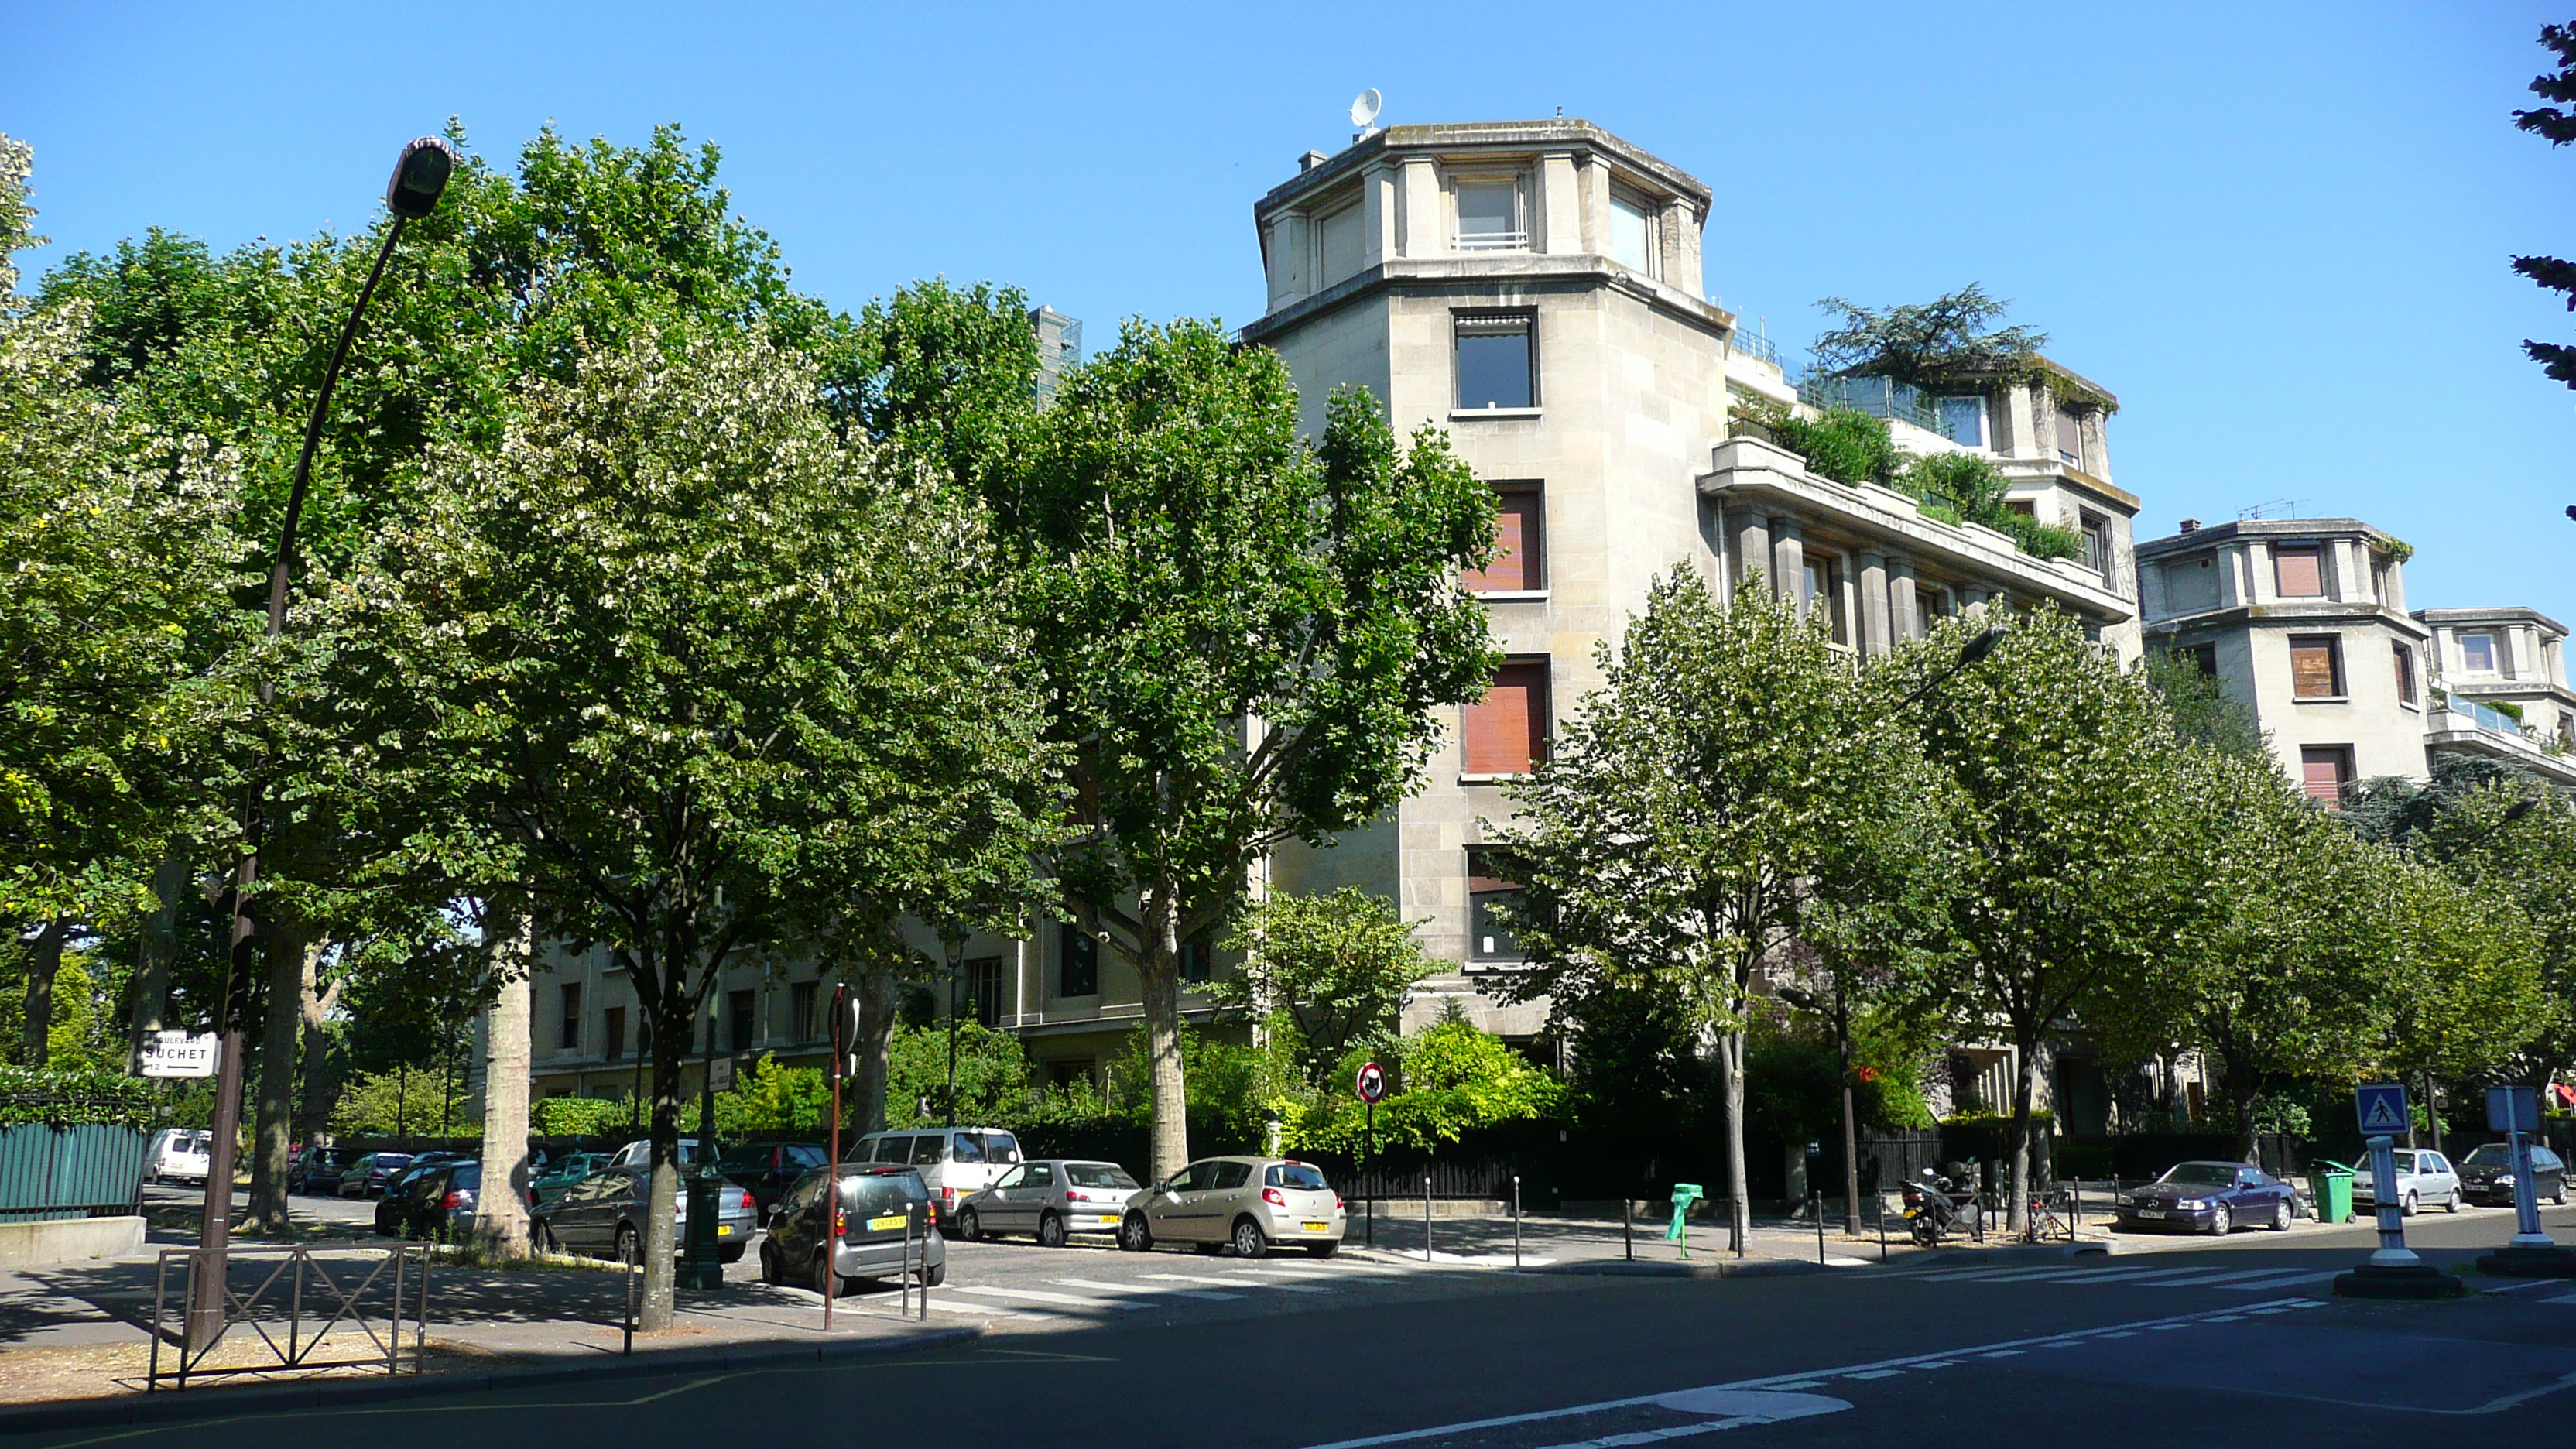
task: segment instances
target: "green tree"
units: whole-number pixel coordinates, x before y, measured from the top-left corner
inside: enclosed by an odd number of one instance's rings
[[[2021,1228],[2028,1204],[2033,1098],[2041,1062],[2038,1049],[2047,1034],[2105,1009],[2112,996],[2135,986],[2175,928],[2183,904],[2196,888],[2181,848],[2171,724],[2141,675],[2122,670],[2069,616],[2047,608],[2013,619],[2009,633],[1985,660],[1935,685],[1915,708],[1925,752],[1950,783],[1957,854],[1946,929],[1962,966],[1956,983],[1963,1027],[2007,1034],[2016,1054],[2010,1225]],[[1964,629],[1983,625],[1980,619],[1937,629],[1932,647],[1909,651],[1875,674],[1891,689],[1921,684],[1955,657]]]
[[[1718,1050],[1736,1251],[1749,1229],[1744,1148],[1746,1030],[1754,987],[1780,960],[1808,905],[1807,880],[1828,869],[1863,870],[1836,859],[1879,838],[1852,824],[1906,809],[1909,743],[1868,700],[1853,669],[1834,654],[1820,617],[1800,620],[1793,605],[1751,582],[1722,608],[1696,573],[1680,567],[1654,584],[1616,653],[1600,648],[1605,687],[1582,700],[1545,764],[1515,793],[1518,821],[1497,834],[1525,888],[1515,925],[1533,969],[1508,984],[1521,1000],[1571,990],[1579,997],[1612,985],[1650,989],[1669,998]]]
[[[2032,362],[2049,338],[2022,325],[1988,329],[2005,315],[2010,303],[1992,297],[1975,282],[1927,303],[1868,308],[1835,297],[1821,300],[1818,308],[1843,315],[1841,324],[1821,334],[1811,348],[1820,366],[1842,377],[1881,377],[1934,392],[1990,385],[1997,375]]]
[[[402,865],[436,866],[458,880],[514,882],[549,937],[603,945],[634,981],[651,1027],[653,1176],[656,1199],[676,1193],[681,1063],[707,992],[739,950],[791,947],[859,901],[940,920],[1016,916],[1031,855],[1052,839],[1054,753],[1037,738],[1040,686],[1025,674],[1026,644],[988,595],[992,550],[975,512],[938,480],[882,469],[832,436],[811,366],[790,354],[682,331],[589,358],[572,384],[534,383],[496,450],[450,444],[435,453],[421,520],[392,537],[375,565],[333,593],[314,630],[329,665],[313,684],[364,723],[308,741],[404,828]],[[669,1322],[671,1225],[658,1215],[647,1225],[645,1323]]]
[[[1267,898],[1246,911],[1222,945],[1246,953],[1241,972],[1206,987],[1219,1004],[1258,1018],[1282,1011],[1293,1024],[1300,1041],[1300,1056],[1310,1078],[1337,1066],[1353,1044],[1396,1034],[1404,1001],[1415,984],[1439,968],[1414,939],[1414,924],[1403,921],[1384,898],[1347,886],[1326,895],[1280,895]]]
[[[2576,101],[2576,26],[2551,24],[2542,27],[2538,42],[2554,56],[2556,69],[2533,78],[2528,89],[2546,101],[2560,103],[2514,112],[2517,129],[2546,138],[2554,148],[2576,142],[2576,115],[2560,106]],[[2515,256],[2512,269],[2545,290],[2566,295],[2568,309],[2576,312],[2576,264],[2552,256]],[[2525,339],[2524,350],[2553,379],[2576,389],[2576,347]]]
[[[1494,498],[1428,425],[1400,449],[1378,404],[1359,392],[1336,393],[1319,446],[1297,438],[1298,395],[1275,353],[1232,346],[1214,325],[1187,321],[1164,328],[1131,323],[1115,349],[1069,375],[1035,429],[1025,469],[993,491],[995,509],[1028,558],[1038,645],[1055,695],[1058,736],[1078,748],[1084,833],[1057,854],[1058,873],[1076,918],[1137,966],[1151,1046],[1152,1173],[1165,1176],[1188,1161],[1178,968],[1180,944],[1222,926],[1237,910],[1251,864],[1289,840],[1316,846],[1379,815],[1416,787],[1439,730],[1432,711],[1477,697],[1494,667],[1483,608],[1456,583],[1491,554]]]
[[[2264,732],[2250,705],[2228,693],[2217,677],[2203,670],[2191,655],[2171,649],[2149,648],[2142,661],[2148,681],[2171,715],[2178,739],[2247,761],[2269,762],[2271,757]]]

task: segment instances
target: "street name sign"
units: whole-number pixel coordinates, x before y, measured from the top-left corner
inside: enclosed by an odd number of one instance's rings
[[[2410,1119],[2405,1088],[2400,1084],[2380,1084],[2355,1087],[2355,1105],[2360,1130],[2365,1137],[2399,1135],[2408,1131]]]
[[[216,1073],[220,1055],[220,1037],[213,1034],[193,1036],[181,1031],[163,1031],[156,1033],[144,1043],[140,1059],[140,1073],[143,1077],[180,1079],[213,1077]]]
[[[1384,1068],[1379,1064],[1372,1061],[1360,1068],[1356,1076],[1355,1085],[1357,1095],[1364,1103],[1372,1105],[1384,1099],[1387,1094],[1387,1080]]]

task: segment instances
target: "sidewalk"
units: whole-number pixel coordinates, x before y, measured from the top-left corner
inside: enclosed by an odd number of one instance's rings
[[[1829,1211],[1821,1247],[1813,1220],[1757,1214],[1746,1244],[1746,1261],[1842,1269],[1900,1263],[1931,1250],[1949,1254],[2012,1249],[2022,1253],[2067,1254],[2079,1251],[2137,1251],[2161,1241],[2114,1238],[2104,1221],[2088,1221],[2073,1244],[2060,1237],[2035,1247],[2008,1240],[1998,1225],[1982,1244],[1956,1237],[1937,1250],[1918,1249],[1907,1239],[1904,1221],[1891,1218],[1883,1245],[1874,1218],[1864,1215],[1864,1237],[1845,1237],[1839,1212]],[[1683,1245],[1667,1240],[1669,1217],[1638,1217],[1625,1230],[1618,1217],[1525,1212],[1520,1223],[1521,1267],[1557,1271],[1605,1270],[1612,1264],[1710,1264],[1732,1260],[1725,1223],[1703,1215],[1688,1220]],[[1512,1267],[1514,1226],[1507,1212],[1475,1218],[1437,1217],[1430,1225],[1432,1267]],[[1425,1226],[1420,1217],[1380,1216],[1374,1222],[1374,1250],[1382,1256],[1421,1263]],[[1364,1218],[1353,1219],[1346,1245],[1360,1250],[1371,1232]]]

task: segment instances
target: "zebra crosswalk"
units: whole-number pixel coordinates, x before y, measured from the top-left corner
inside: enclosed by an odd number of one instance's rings
[[[2095,1285],[2155,1289],[2204,1288],[2234,1292],[2269,1293],[2327,1283],[2345,1269],[2318,1269],[2302,1266],[2235,1268],[2205,1262],[2182,1267],[2102,1266],[2069,1263],[2041,1266],[2019,1265],[1945,1265],[1887,1273],[1887,1278],[1919,1282],[2046,1283],[2078,1287]]]

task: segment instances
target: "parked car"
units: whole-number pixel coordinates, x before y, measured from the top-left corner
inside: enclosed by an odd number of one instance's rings
[[[844,1151],[843,1162],[915,1166],[929,1191],[941,1231],[954,1233],[957,1208],[964,1199],[987,1188],[1023,1159],[1014,1134],[988,1126],[884,1132],[865,1136]]]
[[[2456,1165],[2464,1195],[2500,1206],[2513,1206],[2516,1200],[2510,1145],[2491,1142],[2472,1151]],[[2554,1151],[2536,1142],[2530,1148],[2535,1195],[2564,1207],[2569,1201],[2565,1162]]]
[[[339,1197],[380,1198],[413,1163],[412,1154],[389,1152],[374,1152],[360,1155],[345,1167],[338,1191]]]
[[[879,1280],[903,1273],[907,1251],[922,1268],[925,1282],[933,1287],[945,1282],[945,1240],[930,1227],[931,1192],[917,1169],[889,1164],[844,1164],[838,1171],[808,1172],[782,1196],[761,1246],[761,1274],[767,1283],[821,1286],[821,1259],[833,1228],[826,1211],[835,1196],[830,1186],[836,1181],[841,1235],[828,1290],[838,1297],[860,1280]]]
[[[531,1208],[538,1207],[557,1198],[592,1172],[608,1166],[610,1162],[609,1154],[598,1153],[572,1153],[551,1165],[531,1181],[529,1203]]]
[[[632,1261],[641,1253],[647,1219],[650,1170],[619,1166],[598,1170],[531,1214],[531,1233],[541,1248]],[[750,1192],[729,1184],[719,1191],[717,1231],[721,1261],[729,1263],[740,1260],[758,1226]],[[686,1253],[688,1196],[683,1184],[672,1208],[678,1252]]]
[[[387,1192],[397,1193],[406,1190],[412,1181],[440,1167],[454,1162],[480,1159],[469,1159],[466,1154],[445,1150],[434,1150],[415,1155],[401,1173],[397,1174]]]
[[[649,1167],[651,1163],[651,1144],[648,1138],[627,1143],[611,1156],[608,1165],[620,1167]],[[699,1139],[684,1138],[679,1141],[679,1162],[682,1167],[696,1166],[702,1157]]]
[[[718,1165],[725,1178],[751,1191],[761,1222],[766,1223],[775,1204],[805,1173],[828,1165],[828,1150],[819,1143],[771,1142],[736,1145],[722,1149]]]
[[[2451,1212],[2457,1212],[2464,1203],[2463,1183],[2446,1157],[2440,1152],[2399,1147],[2393,1150],[2397,1197],[2406,1215],[2414,1215],[2426,1204],[2438,1203]],[[2355,1165],[2352,1187],[2355,1208],[2376,1207],[2376,1177],[2367,1155]]]
[[[182,1181],[204,1185],[210,1171],[211,1133],[195,1129],[165,1129],[155,1133],[147,1147],[146,1174],[149,1182]]]
[[[1062,1246],[1071,1232],[1117,1233],[1128,1201],[1142,1188],[1122,1166],[1107,1162],[1059,1159],[1033,1160],[1011,1168],[990,1187],[965,1199],[958,1211],[958,1235],[971,1240],[1004,1233],[1030,1233],[1044,1246]]]
[[[337,1195],[346,1167],[360,1154],[337,1148],[309,1148],[290,1166],[288,1184],[289,1192],[319,1195]]]
[[[471,1236],[481,1169],[480,1162],[467,1160],[434,1165],[426,1171],[407,1174],[406,1179],[378,1203],[374,1226],[380,1235],[450,1242]]]
[[[1274,1245],[1295,1244],[1316,1257],[1330,1257],[1337,1251],[1346,1227],[1344,1204],[1318,1169],[1303,1163],[1275,1158],[1219,1157],[1191,1163],[1168,1180],[1130,1196],[1118,1233],[1121,1248],[1143,1252],[1161,1241],[1190,1242],[1212,1251],[1229,1245],[1240,1258],[1260,1258]]]
[[[2263,1226],[2279,1232],[2290,1229],[2295,1209],[2292,1185],[2245,1164],[2225,1162],[2185,1162],[2171,1167],[2155,1181],[2121,1196],[2117,1206],[2117,1226],[2132,1230],[2154,1227],[2179,1228],[2225,1236],[2234,1226]]]

